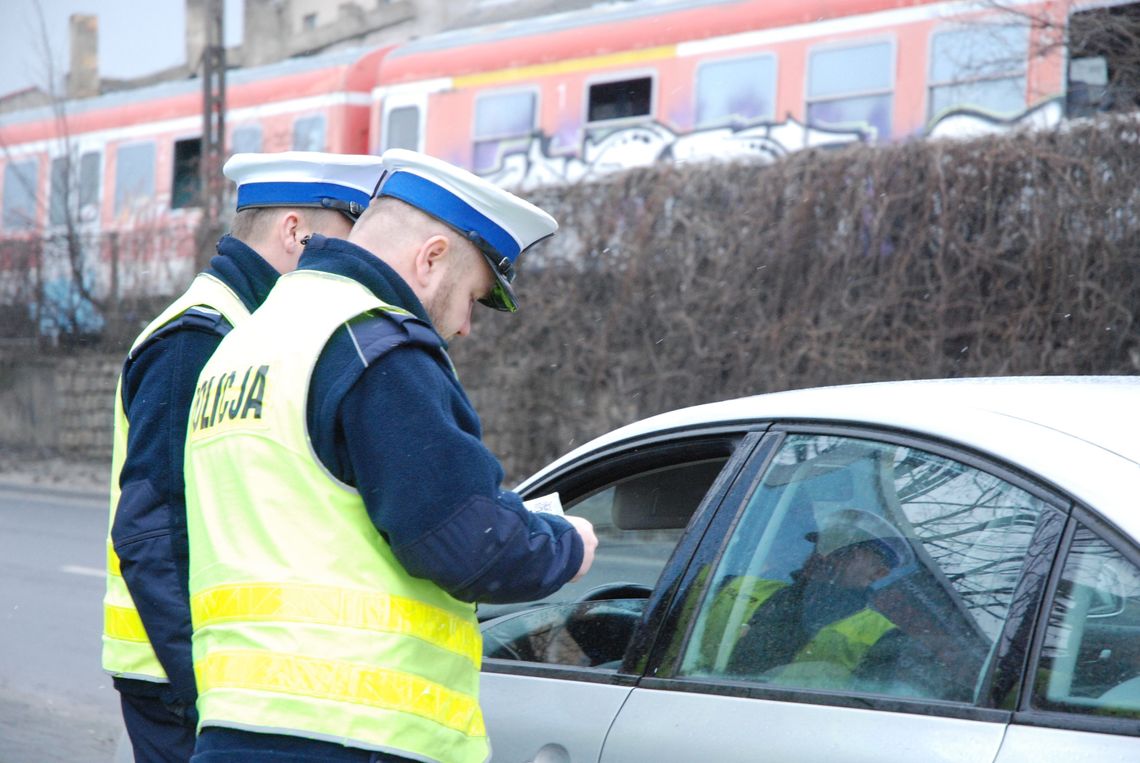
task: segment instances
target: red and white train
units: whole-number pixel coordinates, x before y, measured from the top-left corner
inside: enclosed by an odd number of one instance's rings
[[[1126,3],[1059,0],[640,0],[428,36],[396,46],[342,51],[227,73],[227,151],[318,150],[373,154],[394,146],[420,149],[508,185],[523,187],[579,179],[660,160],[686,161],[751,155],[771,157],[810,146],[1000,129],[1019,122],[1056,123],[1078,91],[1087,109],[1108,81],[1111,56],[1069,60],[1064,42],[1071,15]],[[181,228],[197,221],[201,125],[201,84],[190,79],[0,116],[0,240],[47,234],[71,217],[93,232],[126,231],[143,225]],[[166,257],[193,259],[186,243]]]

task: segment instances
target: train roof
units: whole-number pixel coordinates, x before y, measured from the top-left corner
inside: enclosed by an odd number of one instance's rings
[[[226,75],[228,87],[357,63],[365,56],[384,46],[360,46],[290,59],[255,67],[228,69]],[[137,103],[173,98],[201,91],[203,81],[198,77],[163,82],[82,99],[72,99],[64,102],[67,117]],[[0,114],[0,127],[57,118],[56,106],[48,105]]]
[[[392,52],[392,58],[476,44],[499,42],[514,38],[535,36],[556,32],[651,17],[677,10],[688,10],[710,6],[740,4],[739,0],[635,0],[631,2],[595,2],[587,7],[536,17],[524,17],[476,26],[449,30],[408,42]]]
[[[570,10],[536,17],[518,17],[508,20],[449,30],[408,42],[396,48],[388,57],[393,59],[461,47],[502,42],[520,38],[541,36],[585,28],[652,20],[671,13],[718,10],[725,23],[710,27],[718,34],[744,31],[730,26],[744,15],[752,22],[748,29],[775,27],[893,9],[903,4],[887,3],[882,0],[795,0],[780,2],[769,0],[746,2],[739,0],[621,0],[606,2],[596,2],[586,7],[577,6]],[[686,39],[700,36],[696,29],[680,24],[670,31],[673,38]],[[954,4],[941,0],[912,0],[908,5]]]

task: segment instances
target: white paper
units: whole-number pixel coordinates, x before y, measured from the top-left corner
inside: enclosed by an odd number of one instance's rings
[[[558,492],[540,496],[523,502],[524,507],[533,512],[549,513],[561,516],[565,514],[564,513]]]

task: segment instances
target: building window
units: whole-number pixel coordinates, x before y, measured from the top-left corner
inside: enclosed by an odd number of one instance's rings
[[[889,139],[891,131],[893,90],[893,49],[889,41],[841,48],[831,48],[814,51],[809,56],[807,119],[812,126],[839,129],[859,128],[872,130],[878,139]]]
[[[155,174],[156,150],[153,142],[119,146],[116,159],[115,200],[115,213],[119,214],[133,207],[153,200],[155,188]]]
[[[653,81],[651,77],[638,78],[590,85],[588,91],[588,122],[596,122],[646,116],[651,115]]]
[[[35,158],[21,161],[10,161],[5,165],[3,197],[3,227],[10,230],[30,230],[36,225],[36,192],[38,181],[38,162]]]
[[[537,97],[534,91],[517,91],[506,93],[494,93],[477,98],[475,111],[473,168],[477,173],[495,169],[499,166],[503,152],[512,147],[525,149],[535,127]]]
[[[759,120],[772,120],[775,112],[776,78],[776,57],[771,55],[706,63],[698,69],[696,91],[696,126],[701,128],[736,123],[748,123]]]
[[[939,31],[932,37],[928,108],[928,117],[932,120],[953,109],[970,107],[1001,117],[1017,116],[1026,108],[1026,72],[1029,40],[1028,27],[1022,25],[1012,26],[980,25]]]
[[[193,138],[174,142],[174,158],[171,197],[171,208],[175,209],[201,205],[201,176],[200,172],[201,150],[201,138]]]
[[[302,18],[302,31],[310,31],[316,29],[317,25],[317,13],[307,13]]]
[[[384,149],[391,148],[400,148],[414,150],[418,150],[419,146],[420,118],[420,110],[418,106],[411,105],[393,108],[388,112],[386,128],[383,132],[384,140]]]
[[[293,137],[293,149],[307,151],[324,151],[326,147],[325,140],[325,116],[319,114],[308,117],[300,118],[294,122]]]
[[[230,149],[232,153],[260,152],[262,145],[262,129],[260,125],[254,124],[249,125],[244,125],[233,130],[230,141]]]

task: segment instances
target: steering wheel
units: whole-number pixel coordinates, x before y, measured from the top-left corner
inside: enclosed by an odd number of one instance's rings
[[[575,601],[584,602],[624,599],[648,599],[654,590],[649,586],[630,582],[613,582],[596,586],[583,594]]]

